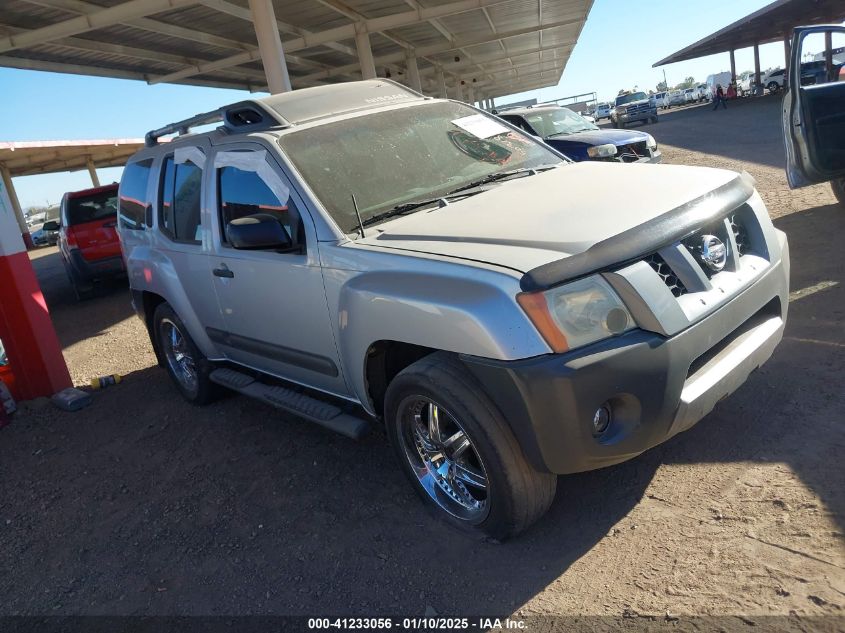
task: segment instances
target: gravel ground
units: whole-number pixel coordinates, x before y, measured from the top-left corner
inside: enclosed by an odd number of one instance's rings
[[[786,337],[770,362],[696,427],[632,461],[602,471],[560,478],[556,500],[548,516],[521,538],[503,545],[478,540],[432,519],[398,469],[381,433],[356,443],[238,396],[201,409],[184,403],[156,364],[142,325],[131,313],[127,289],[119,283],[101,289],[98,298],[78,305],[73,299],[54,248],[32,254],[75,382],[80,385],[101,374],[123,373],[126,382],[95,394],[94,405],[79,414],[60,413],[45,402],[26,403],[12,425],[0,431],[0,614],[220,615],[249,614],[465,614],[590,614],[629,618],[641,616],[740,614],[739,624],[770,615],[791,616],[801,629],[815,615],[836,629],[845,607],[844,393],[845,305],[841,246],[845,217],[826,185],[790,192],[783,175],[777,99],[731,103],[725,112],[697,106],[661,115],[661,123],[644,127],[660,141],[665,161],[750,171],[779,228],[790,234],[793,294]]]

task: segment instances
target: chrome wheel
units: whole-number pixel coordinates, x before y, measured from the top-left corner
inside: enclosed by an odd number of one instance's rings
[[[170,319],[166,318],[161,320],[159,327],[161,347],[172,375],[183,389],[190,393],[195,393],[198,389],[198,379],[195,360],[185,336],[180,330],[178,325]]]
[[[400,438],[404,454],[418,481],[429,497],[441,508],[455,517],[473,523],[481,522],[489,512],[489,479],[483,463],[471,440],[455,418],[435,402],[423,396],[409,396],[399,406]]]

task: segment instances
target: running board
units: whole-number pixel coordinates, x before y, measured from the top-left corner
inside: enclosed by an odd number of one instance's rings
[[[369,421],[346,413],[341,409],[334,405],[282,386],[264,384],[247,374],[221,367],[211,372],[209,377],[212,382],[261,401],[356,440],[362,438],[370,429]]]

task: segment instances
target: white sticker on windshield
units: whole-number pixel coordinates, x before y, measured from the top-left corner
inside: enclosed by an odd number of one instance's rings
[[[500,134],[510,132],[509,128],[490,117],[480,114],[468,116],[453,120],[450,122],[473,135],[480,138],[488,138]]]

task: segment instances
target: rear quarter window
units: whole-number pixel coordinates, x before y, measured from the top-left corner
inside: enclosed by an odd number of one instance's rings
[[[119,191],[119,222],[121,228],[132,230],[144,230],[147,222],[147,209],[149,205],[147,194],[147,184],[151,171],[152,159],[128,164],[125,168],[121,180]]]

